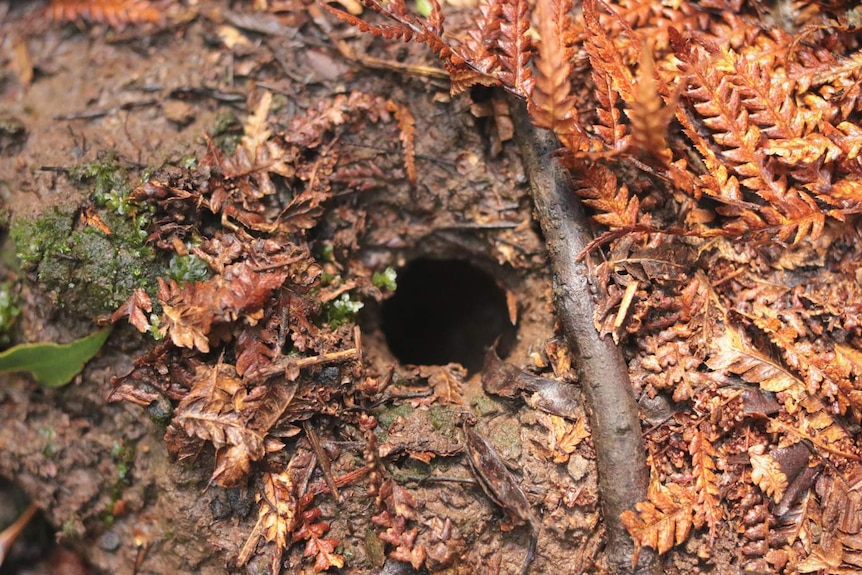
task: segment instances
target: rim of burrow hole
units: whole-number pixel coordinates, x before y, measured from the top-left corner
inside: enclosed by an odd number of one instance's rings
[[[386,293],[382,302],[367,301],[357,317],[363,333],[363,347],[367,362],[383,373],[393,369],[405,372],[415,365],[446,365],[445,352],[452,349],[471,357],[465,362],[455,358],[452,362],[462,364],[467,370],[468,379],[480,373],[487,345],[492,345],[496,337],[482,336],[484,329],[481,323],[490,319],[502,332],[497,348],[498,355],[517,364],[526,364],[531,353],[540,349],[553,335],[554,320],[550,304],[550,278],[545,270],[535,269],[520,270],[499,263],[480,250],[465,249],[465,242],[425,241],[420,248],[409,250],[395,250],[374,254],[374,269],[392,266],[397,274],[395,293]],[[463,329],[454,328],[453,338],[446,343],[433,340],[446,328],[439,325],[446,319],[426,310],[425,317],[432,325],[420,323],[413,327],[424,330],[412,338],[413,343],[429,343],[435,347],[427,360],[408,354],[407,359],[397,343],[393,345],[391,338],[400,337],[400,333],[386,333],[392,318],[383,317],[398,312],[398,300],[409,293],[412,272],[418,272],[416,296],[433,300],[420,302],[433,310],[435,303],[453,301],[438,289],[440,285],[422,281],[425,273],[439,271],[439,266],[451,265],[454,272],[460,271],[468,274],[467,280],[485,277],[496,291],[494,308],[476,307],[490,286],[479,286],[479,296],[456,301],[458,307],[453,315]],[[446,286],[457,291],[463,285],[449,277]],[[412,317],[400,318],[408,321],[424,314],[420,308]],[[477,344],[474,338],[478,331],[480,337]]]

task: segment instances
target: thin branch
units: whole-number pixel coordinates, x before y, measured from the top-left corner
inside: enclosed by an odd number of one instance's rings
[[[595,308],[587,264],[577,258],[593,240],[585,214],[571,187],[566,172],[551,155],[560,147],[552,133],[533,127],[523,102],[510,97],[515,134],[530,182],[535,209],[544,235],[553,273],[556,312],[565,332],[589,412],[593,443],[596,449],[601,502],[606,530],[606,548],[610,572],[616,574],[659,575],[660,564],[652,549],[641,549],[636,566],[634,560],[635,546],[620,519],[622,512],[647,499],[648,475],[637,407],[629,379],[627,366],[620,350],[610,338],[601,339],[593,324]]]

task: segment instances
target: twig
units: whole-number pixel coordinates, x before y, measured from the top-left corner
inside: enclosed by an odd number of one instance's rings
[[[368,68],[415,76],[426,77],[441,80],[450,80],[450,76],[447,71],[439,68],[414,64],[408,64],[395,61],[387,60],[356,53],[349,47],[345,41],[334,36],[332,27],[323,15],[319,5],[312,3],[306,7],[313,20],[324,33],[328,35],[332,43],[343,57],[349,60],[357,62]]]
[[[610,338],[600,338],[593,322],[595,307],[586,260],[577,259],[593,239],[582,207],[571,189],[566,172],[551,155],[561,147],[551,133],[533,127],[522,100],[510,97],[515,134],[530,183],[536,213],[544,235],[553,273],[555,308],[571,350],[589,414],[593,441],[597,454],[599,490],[606,531],[606,550],[610,572],[617,574],[659,574],[659,561],[651,550],[642,548],[636,566],[633,561],[635,546],[620,519],[621,512],[634,508],[635,503],[647,499],[648,475],[636,403],[629,380],[627,366],[620,350]]]
[[[0,532],[0,567],[4,562],[13,544],[18,537],[36,513],[38,509],[36,505],[30,504],[26,510],[10,525]]]
[[[292,369],[302,369],[308,367],[330,363],[336,363],[349,360],[356,360],[360,359],[360,354],[359,349],[354,347],[350,349],[322,354],[317,356],[295,358],[291,357],[264,367],[260,369],[256,375],[264,378],[283,373]]]
[[[317,433],[308,420],[304,420],[302,424],[304,430],[307,438],[317,458],[319,464],[323,472],[327,485],[336,501],[341,501],[337,486],[332,471],[330,458],[321,444]]]

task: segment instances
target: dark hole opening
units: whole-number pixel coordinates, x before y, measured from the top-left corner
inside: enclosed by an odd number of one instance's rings
[[[516,328],[509,319],[505,293],[490,275],[466,261],[419,259],[410,263],[398,273],[396,294],[382,304],[381,326],[391,351],[402,364],[441,365],[453,362],[462,364],[471,374],[481,369],[485,352],[501,335],[497,351],[503,356],[507,355],[516,335]]]

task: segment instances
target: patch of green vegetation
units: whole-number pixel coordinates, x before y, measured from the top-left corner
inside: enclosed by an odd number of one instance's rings
[[[214,144],[218,149],[227,154],[233,154],[235,151],[241,139],[243,132],[243,128],[242,124],[237,117],[231,110],[223,109],[218,112],[210,132],[210,136]]]
[[[116,520],[112,510],[108,509],[104,509],[99,513],[98,518],[103,527],[107,528],[112,527]]]
[[[93,162],[87,163],[69,169],[68,174],[71,179],[81,184],[92,185],[92,196],[97,205],[125,216],[133,216],[137,214],[139,208],[128,199],[133,187],[129,182],[125,171],[119,164],[114,154],[109,154]]]
[[[382,406],[377,410],[374,413],[381,431],[378,435],[381,441],[385,441],[388,437],[388,430],[397,418],[407,418],[413,412],[414,408],[409,405],[398,405],[396,406]]]
[[[198,163],[198,159],[196,153],[188,153],[180,158],[177,165],[183,169],[192,170],[196,168]]]
[[[428,0],[416,0],[416,9],[419,14],[425,17],[427,17],[431,14],[432,10],[432,3]]]
[[[55,207],[47,211],[37,219],[21,218],[12,221],[10,229],[10,237],[16,248],[16,256],[19,262],[25,270],[31,271],[50,253],[59,256],[67,256],[69,249],[66,242],[72,232],[73,214]]]
[[[8,282],[0,282],[0,347],[5,347],[11,342],[11,331],[21,311],[19,305],[18,299],[12,283]]]
[[[42,288],[53,294],[59,307],[84,317],[94,317],[112,311],[125,301],[134,289],[140,287],[153,291],[158,270],[153,249],[145,244],[146,234],[135,221],[112,212],[100,215],[112,233],[108,235],[92,226],[73,230],[74,212],[54,207],[37,218],[18,218],[11,223],[10,236],[16,247],[18,260],[24,270],[33,274]]]
[[[37,434],[45,440],[45,443],[42,449],[42,454],[49,459],[53,458],[57,453],[57,446],[55,440],[55,433],[52,427],[41,427],[37,430]]]
[[[117,443],[115,442],[112,447],[111,451],[111,455],[117,466],[117,475],[119,482],[124,482],[130,479],[130,470],[135,458],[136,452],[135,446]]]
[[[369,563],[374,566],[379,568],[382,567],[386,559],[385,548],[383,543],[373,529],[369,529],[365,531],[364,544],[364,548],[366,557]]]
[[[488,437],[503,459],[511,461],[517,461],[520,457],[522,450],[521,431],[519,425],[501,425],[494,428],[492,433],[489,429]]]
[[[483,394],[472,397],[470,404],[471,410],[479,417],[501,412],[506,410],[502,401]]]
[[[321,247],[317,255],[317,259],[322,263],[327,262],[334,262],[334,247],[332,243],[324,243]]]
[[[449,438],[456,438],[458,434],[457,428],[459,423],[460,414],[445,406],[435,405],[428,410],[428,419],[432,426],[443,435]]]
[[[347,323],[353,323],[355,320],[355,315],[364,306],[363,302],[352,300],[348,293],[343,293],[340,297],[332,301],[325,305],[323,310],[326,321],[331,328],[336,328]]]
[[[182,256],[175,254],[171,258],[168,265],[167,276],[179,283],[185,283],[206,280],[209,276],[209,269],[205,261],[193,254]]]
[[[397,272],[393,267],[389,266],[382,272],[374,272],[372,275],[372,282],[377,288],[394,292],[397,288]]]
[[[94,212],[111,233],[90,225],[76,224],[75,210],[55,208],[47,210],[36,218],[19,218],[11,221],[10,237],[15,246],[17,258],[23,270],[33,275],[42,289],[52,294],[58,306],[78,316],[91,318],[112,311],[125,301],[136,287],[151,292],[155,289],[155,279],[163,270],[156,260],[154,249],[146,244],[149,215],[147,209],[131,202],[129,195],[132,189],[124,170],[118,166],[115,159],[109,157],[68,170],[70,177],[81,184],[92,187],[92,198],[98,208]],[[187,273],[195,273],[196,265],[186,262]]]
[[[72,516],[63,521],[61,528],[61,537],[65,540],[72,540],[80,538],[84,533],[82,520],[76,516]]]
[[[408,458],[398,463],[392,463],[386,466],[386,468],[397,483],[401,484],[430,476],[433,468],[428,464],[422,462],[412,458]]]

